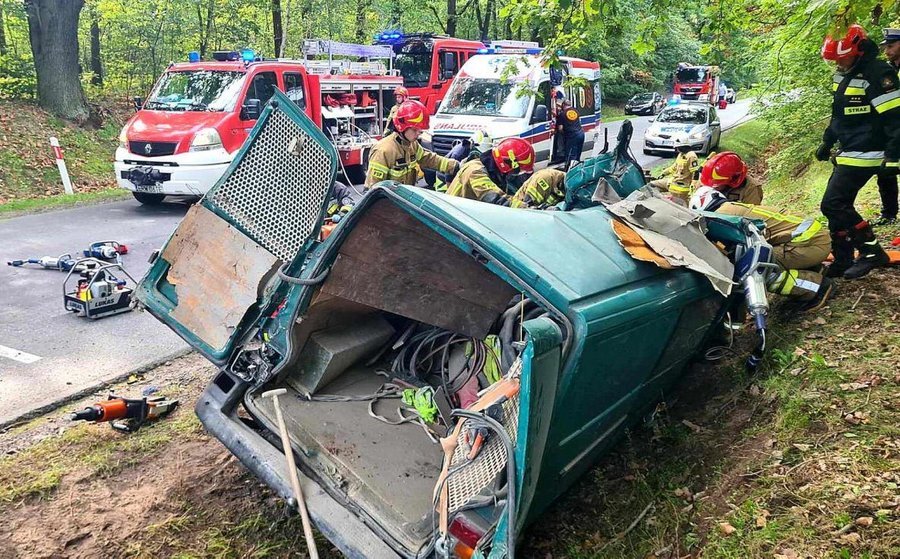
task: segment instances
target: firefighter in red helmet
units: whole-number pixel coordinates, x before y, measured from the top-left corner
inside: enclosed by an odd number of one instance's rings
[[[859,190],[876,174],[896,175],[900,169],[900,85],[896,71],[887,63],[877,58],[878,48],[860,25],[852,25],[842,38],[825,37],[821,53],[823,58],[836,64],[836,72],[833,77],[833,95],[831,120],[815,156],[821,161],[832,160],[834,168],[821,203],[822,213],[828,218],[834,261],[826,273],[829,277],[860,278],[876,268],[887,264],[889,259],[869,224],[853,206]],[[832,149],[836,143],[840,145],[839,151],[832,156]],[[854,261],[854,249],[860,252]]]
[[[712,187],[724,194],[728,201],[758,205],[762,202],[763,192],[761,183],[748,175],[748,166],[737,153],[725,151],[717,154],[707,160],[701,169],[699,182],[701,186]]]
[[[478,158],[465,163],[447,189],[447,194],[510,207],[523,207],[526,203],[512,196],[520,189],[529,176],[534,172],[535,153],[531,143],[517,137],[512,137],[504,140],[491,150],[484,153]]]
[[[393,119],[395,130],[375,144],[371,150],[365,184],[366,190],[379,181],[390,180],[409,185],[415,185],[420,167],[430,169],[444,173],[454,173],[460,164],[454,160],[443,157],[425,149],[419,144],[418,139],[422,132],[429,129],[430,120],[426,107],[417,101],[409,100],[401,105]]]

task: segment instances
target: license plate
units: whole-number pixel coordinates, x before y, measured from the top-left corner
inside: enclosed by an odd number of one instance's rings
[[[673,145],[673,141],[671,140],[661,140],[660,145],[665,146],[669,146]]]
[[[134,189],[138,192],[147,193],[162,193],[162,185],[156,184],[151,185],[136,185]]]

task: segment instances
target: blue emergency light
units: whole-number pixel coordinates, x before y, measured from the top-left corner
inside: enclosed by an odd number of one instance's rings
[[[253,62],[256,57],[255,53],[251,48],[245,48],[240,51],[241,55],[241,59],[246,63]]]
[[[188,56],[189,62],[194,63],[198,62],[201,60],[200,53],[196,51],[189,51]]]
[[[396,30],[389,30],[374,34],[376,35],[374,37],[376,43],[395,43],[401,41],[404,37],[402,31]]]

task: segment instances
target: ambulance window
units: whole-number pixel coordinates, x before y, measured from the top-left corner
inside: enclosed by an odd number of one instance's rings
[[[595,101],[594,96],[594,91],[590,84],[587,84],[578,88],[578,93],[577,97],[578,101],[576,108],[577,112],[582,116],[594,114]]]
[[[594,100],[594,106],[595,112],[600,112],[602,104],[600,81],[593,81],[592,85]]]
[[[303,84],[302,75],[298,73],[283,73],[285,93],[299,108],[306,108]]]
[[[550,104],[551,86],[549,81],[545,81],[539,85],[539,89],[538,102],[545,104],[550,110]]]
[[[269,101],[277,87],[277,80],[275,72],[262,72],[255,75],[246,95],[246,100],[254,99],[258,99],[263,106]]]

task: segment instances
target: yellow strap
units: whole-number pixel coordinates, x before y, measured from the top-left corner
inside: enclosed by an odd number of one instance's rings
[[[842,165],[856,167],[879,167],[882,163],[882,159],[869,159],[840,156],[836,156],[835,161],[838,165]]]
[[[895,108],[900,107],[900,96],[884,102],[875,106],[876,111],[879,113],[883,113]]]

